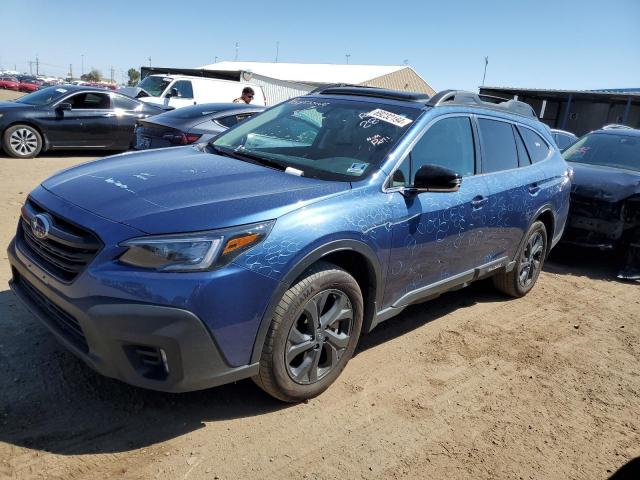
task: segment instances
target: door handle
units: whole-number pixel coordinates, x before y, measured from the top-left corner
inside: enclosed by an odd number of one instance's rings
[[[528,190],[531,195],[536,195],[540,192],[541,188],[536,183],[532,183],[534,184],[529,185]]]
[[[474,197],[471,202],[471,205],[473,209],[479,209],[483,207],[487,202],[488,198],[481,195],[477,195],[479,196]]]

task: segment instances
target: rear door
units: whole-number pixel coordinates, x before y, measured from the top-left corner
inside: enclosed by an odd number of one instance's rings
[[[142,111],[143,107],[141,103],[135,100],[116,93],[110,93],[111,99],[114,110],[116,123],[114,129],[114,133],[113,144],[114,148],[119,148],[126,149],[134,144],[135,134],[135,127],[138,120],[147,116]]]
[[[520,132],[514,123],[497,118],[478,116],[477,121],[480,134],[482,154],[482,172],[489,191],[489,203],[486,236],[488,256],[492,260],[506,256],[512,259],[515,255],[521,240],[529,226],[531,217],[538,209],[538,197],[544,177],[544,172],[532,162]]]

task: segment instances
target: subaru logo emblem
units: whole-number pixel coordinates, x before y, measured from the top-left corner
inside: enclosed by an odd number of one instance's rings
[[[48,236],[51,226],[50,221],[46,215],[38,214],[31,218],[30,225],[31,229],[35,237],[39,239],[44,239]]]

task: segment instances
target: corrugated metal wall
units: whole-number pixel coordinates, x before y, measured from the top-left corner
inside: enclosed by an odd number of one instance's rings
[[[267,106],[271,106],[294,97],[307,94],[317,87],[279,80],[255,74],[254,73],[249,83],[259,84],[263,89],[265,93]]]
[[[372,79],[362,83],[362,85],[406,91],[409,91],[425,93],[431,96],[435,95],[435,90],[429,85],[409,66],[398,71]]]

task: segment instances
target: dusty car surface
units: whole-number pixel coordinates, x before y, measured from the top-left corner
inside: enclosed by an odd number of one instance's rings
[[[563,242],[583,246],[618,250],[624,258],[618,278],[632,280],[640,280],[640,129],[602,129],[589,133],[562,153],[566,161],[570,162],[574,172],[571,196],[570,216]]]

